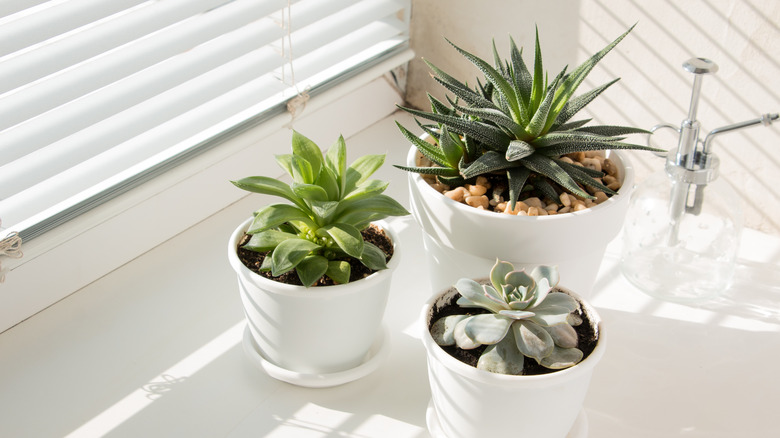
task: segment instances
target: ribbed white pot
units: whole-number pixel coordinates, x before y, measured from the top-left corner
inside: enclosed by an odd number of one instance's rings
[[[276,282],[256,274],[245,267],[237,257],[236,246],[253,219],[249,218],[236,229],[231,236],[228,247],[228,256],[231,265],[237,274],[240,294],[251,334],[265,359],[284,369],[304,374],[329,374],[352,369],[361,364],[380,332],[382,320],[389,293],[392,275],[399,263],[401,253],[396,236],[386,222],[376,222],[391,237],[395,251],[388,264],[388,269],[377,272],[363,279],[341,285],[312,287],[308,288]]]
[[[607,155],[618,167],[618,178],[623,184],[617,195],[592,208],[558,215],[532,217],[511,215],[479,210],[444,196],[431,187],[419,174],[408,172],[411,212],[423,231],[423,241],[427,255],[432,291],[438,291],[450,286],[461,277],[478,277],[489,271],[497,258],[511,263],[518,268],[542,264],[557,265],[564,284],[588,298],[607,245],[621,230],[634,184],[634,171],[626,154],[608,150]],[[419,151],[412,145],[407,158],[407,166],[417,166]]]
[[[441,431],[448,438],[501,437],[526,438],[565,438],[572,428],[582,407],[594,368],[603,356],[606,346],[606,340],[600,317],[591,306],[576,295],[565,289],[559,288],[578,299],[591,320],[596,325],[599,338],[596,348],[580,363],[570,368],[543,375],[523,376],[504,375],[483,371],[463,363],[449,355],[435,343],[428,329],[434,309],[444,305],[458,291],[450,289],[431,298],[422,309],[422,339],[427,354],[428,372],[433,404]]]

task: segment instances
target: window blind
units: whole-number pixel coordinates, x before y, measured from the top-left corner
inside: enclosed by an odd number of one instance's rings
[[[237,133],[285,110],[290,99],[302,100],[408,47],[409,0],[50,0],[17,0],[0,4],[0,217],[5,231],[16,231],[27,240],[134,186]]]

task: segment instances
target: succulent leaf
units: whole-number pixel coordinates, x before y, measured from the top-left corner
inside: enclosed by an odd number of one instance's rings
[[[523,164],[531,170],[548,178],[554,181],[574,194],[585,198],[594,199],[594,197],[581,189],[566,171],[565,171],[552,159],[539,154],[535,154],[522,159]]]
[[[454,331],[457,324],[469,317],[466,315],[451,315],[437,320],[432,326],[430,330],[432,337],[437,344],[443,346],[450,346],[455,345]]]
[[[310,227],[315,228],[316,224],[311,219],[311,218],[300,209],[290,205],[282,204],[274,204],[264,208],[257,213],[252,223],[247,231],[247,234],[255,234],[262,231],[276,227],[284,223],[292,221],[300,221],[306,224]]]
[[[496,262],[492,268],[490,274],[490,279],[493,286],[497,290],[501,290],[502,285],[505,284],[505,279],[507,275],[515,269],[512,264],[498,260]]]
[[[552,338],[548,332],[538,325],[524,320],[520,320],[511,325],[516,341],[517,347],[524,356],[536,359],[538,361],[551,354],[555,346]]]
[[[346,186],[345,191],[342,195],[343,198],[359,185],[365,181],[384,163],[385,155],[365,155],[356,159],[346,170]]]
[[[493,172],[493,171],[506,169],[514,166],[513,162],[508,161],[502,154],[494,151],[488,151],[473,162],[469,164],[466,168],[461,170],[461,173],[464,178],[468,179],[487,173]]]
[[[460,144],[453,139],[446,126],[442,126],[440,139],[439,140],[439,145],[448,165],[453,168],[457,168],[460,161],[463,157],[464,153],[463,149]]]
[[[373,270],[382,270],[387,269],[386,256],[384,252],[372,243],[368,242],[364,242],[362,255],[361,255],[360,259],[363,264]]]
[[[469,337],[465,331],[466,325],[469,321],[470,318],[465,318],[456,324],[453,331],[453,337],[458,347],[465,350],[473,349],[478,347],[482,344],[476,342]]]
[[[262,176],[255,176],[240,179],[236,181],[231,181],[236,187],[250,192],[282,197],[294,203],[300,207],[305,205],[297,196],[293,191],[289,185],[276,179]]]
[[[518,320],[527,319],[535,315],[535,313],[533,312],[518,310],[502,310],[498,313],[514,320]]]
[[[319,175],[323,160],[322,153],[318,146],[312,141],[306,137],[294,130],[293,129],[292,142],[292,151],[294,157],[298,157],[309,163],[312,175]],[[314,180],[309,181],[306,182],[311,184]]]
[[[562,369],[570,367],[580,362],[583,357],[583,352],[576,348],[565,348],[555,347],[550,355],[542,359],[539,363],[543,366],[550,369]]]
[[[505,159],[510,162],[519,160],[533,154],[535,151],[535,147],[527,142],[520,140],[512,140],[509,144],[505,155]]]
[[[277,245],[283,241],[291,238],[295,238],[295,235],[273,229],[269,229],[252,235],[249,241],[242,247],[257,252],[265,252],[274,249]]]
[[[464,329],[466,335],[476,343],[487,345],[491,345],[496,343],[503,339],[514,320],[498,314],[490,313],[492,314],[483,314],[471,316],[465,324]]]
[[[459,169],[453,169],[445,167],[410,167],[398,165],[394,165],[396,168],[407,171],[415,173],[448,177],[456,177],[460,175]]]
[[[329,199],[327,191],[321,186],[314,184],[304,184],[296,182],[293,182],[291,186],[293,191],[298,198],[301,198],[309,202],[325,202]]]
[[[308,287],[312,285],[326,273],[328,266],[328,261],[325,257],[317,255],[310,255],[303,258],[295,267],[298,276],[304,286]]]
[[[360,231],[352,225],[345,223],[336,223],[322,226],[320,230],[324,231],[338,246],[341,250],[350,256],[359,259],[362,257],[364,243]]]
[[[293,155],[291,160],[293,175],[293,181],[298,183],[307,184],[313,184],[315,180],[315,175],[312,164],[307,161],[306,159]]]
[[[351,267],[349,263],[345,261],[339,260],[328,261],[327,269],[324,274],[333,280],[336,284],[345,284],[349,282],[351,271]]]
[[[504,303],[497,295],[497,293],[490,293],[487,288],[473,280],[464,278],[459,280],[456,283],[455,287],[461,294],[464,301],[468,301],[472,307],[481,307],[496,313],[504,308]],[[461,301],[458,300],[459,306]]]
[[[550,335],[556,345],[562,348],[576,348],[578,343],[577,334],[574,328],[568,324],[560,324],[548,327],[543,327]]]
[[[514,121],[519,121],[519,112],[517,96],[513,88],[502,74],[496,70],[483,60],[453,44],[453,43],[447,40],[454,48],[471,62],[484,74],[486,79],[494,86],[496,90],[509,107],[510,113]]]
[[[514,336],[510,331],[505,338],[496,344],[488,346],[478,360],[477,368],[490,372],[511,375],[521,375],[524,365],[524,356],[518,349],[514,340]]]
[[[390,183],[373,179],[372,180],[368,180],[361,184],[354,190],[346,196],[343,200],[354,200],[363,199],[383,193]]]
[[[271,271],[273,276],[278,276],[294,268],[311,252],[321,247],[310,241],[303,239],[289,239],[280,243],[274,250],[271,257]]]

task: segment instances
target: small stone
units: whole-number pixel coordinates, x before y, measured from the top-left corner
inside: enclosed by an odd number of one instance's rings
[[[444,195],[457,202],[463,202],[464,198],[463,193],[463,191],[458,188],[456,188],[456,189],[444,192]]]
[[[568,207],[572,205],[571,204],[572,200],[571,199],[567,193],[562,193],[559,197],[559,198],[561,202],[564,207]]]
[[[592,158],[585,158],[582,162],[582,163],[584,167],[588,168],[601,172],[602,170],[601,164],[598,159]]]
[[[604,160],[602,168],[604,172],[605,172],[609,175],[615,177],[617,176],[617,167],[612,160],[608,159]]]
[[[480,206],[484,209],[488,208],[489,204],[489,201],[486,195],[479,196],[469,196],[465,198],[465,203],[475,208]]]
[[[476,185],[485,187],[487,189],[491,188],[491,184],[486,177],[482,176],[478,176],[476,179]]]
[[[523,202],[530,207],[536,207],[540,209],[545,207],[544,206],[541,200],[537,197],[532,197],[525,199]]]
[[[484,195],[487,191],[487,189],[485,186],[477,185],[465,184],[464,187],[469,193],[472,196],[480,196]]]

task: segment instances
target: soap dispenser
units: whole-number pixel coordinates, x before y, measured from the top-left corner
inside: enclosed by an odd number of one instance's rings
[[[678,127],[670,124],[656,125],[651,132],[661,129],[674,129],[678,135],[678,147],[668,152],[664,169],[646,179],[635,191],[630,202],[623,233],[622,272],[629,281],[643,292],[663,300],[678,302],[694,302],[716,297],[732,284],[743,219],[742,203],[734,190],[725,180],[718,178],[719,159],[712,149],[712,140],[721,134],[752,126],[767,125],[778,119],[778,114],[766,114],[759,118],[715,129],[708,133],[703,141],[699,139],[700,124],[696,117],[703,76],[717,72],[719,66],[706,58],[693,58],[682,64],[685,70],[695,75],[688,116]]]

